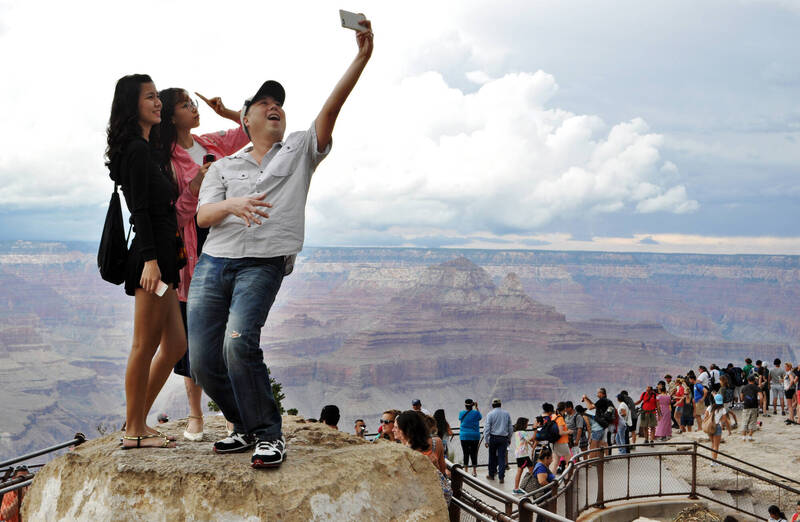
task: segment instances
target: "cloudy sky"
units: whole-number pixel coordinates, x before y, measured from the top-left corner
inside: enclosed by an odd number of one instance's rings
[[[800,253],[800,32],[800,0],[539,1],[367,2],[184,2],[73,2],[0,0],[0,50],[4,75],[0,87],[0,238],[98,240],[111,186],[103,165],[106,125],[115,81],[133,71],[151,74],[158,88],[176,86],[216,96],[234,109],[266,79],[279,79],[286,87],[289,130],[306,129],[357,50],[352,32],[338,26],[338,7],[367,13],[374,22],[376,48],[372,59],[336,124],[333,151],[314,175],[307,213],[307,245],[527,248],[728,253]],[[202,107],[200,133],[228,128],[230,123]]]

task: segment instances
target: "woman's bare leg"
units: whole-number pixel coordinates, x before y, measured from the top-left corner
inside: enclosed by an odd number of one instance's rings
[[[158,394],[178,361],[182,358],[186,350],[187,343],[183,321],[181,315],[176,292],[170,287],[161,299],[163,303],[164,322],[160,340],[160,347],[152,360],[147,388],[147,399],[145,405],[145,418]]]
[[[148,393],[152,362],[162,336],[162,331],[168,315],[166,304],[161,298],[142,289],[136,289],[135,296],[134,329],[131,351],[129,355],[125,380],[126,402],[126,436],[144,436],[149,434],[146,425],[146,415],[149,410]],[[159,438],[140,440],[140,446],[162,446],[164,441]],[[137,446],[136,441],[125,440],[124,446]]]
[[[195,383],[191,377],[184,377],[184,380],[189,408],[189,418],[186,431],[190,433],[198,433],[202,432],[204,427],[202,415],[203,415],[201,404],[202,392],[202,387]]]

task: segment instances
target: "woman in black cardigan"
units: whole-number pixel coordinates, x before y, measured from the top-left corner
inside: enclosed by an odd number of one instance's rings
[[[135,236],[129,251],[125,287],[126,294],[135,296],[134,334],[125,377],[126,405],[126,430],[122,447],[175,447],[174,441],[146,425],[147,414],[173,367],[186,350],[186,340],[175,289],[178,282],[182,244],[179,237],[174,203],[177,196],[177,189],[172,178],[162,171],[157,151],[152,146],[160,121],[161,102],[151,78],[146,75],[128,75],[117,81],[108,129],[107,163],[112,179],[121,186],[133,221]]]

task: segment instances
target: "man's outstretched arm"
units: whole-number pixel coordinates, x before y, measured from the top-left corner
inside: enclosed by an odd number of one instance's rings
[[[345,101],[354,87],[371,56],[373,48],[373,36],[370,20],[359,22],[367,29],[356,33],[358,48],[358,54],[337,84],[323,106],[316,120],[315,127],[318,145],[318,152],[323,152],[331,142],[333,129],[340,110]]]

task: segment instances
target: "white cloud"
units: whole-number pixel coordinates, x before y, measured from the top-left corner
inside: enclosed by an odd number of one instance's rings
[[[381,88],[387,102],[379,105],[357,104],[358,115],[349,115],[336,130],[348,139],[339,143],[314,180],[311,191],[309,225],[319,237],[334,238],[360,230],[378,230],[396,226],[505,234],[514,231],[532,231],[559,218],[569,218],[588,213],[611,213],[634,208],[642,212],[686,212],[697,209],[698,203],[689,199],[685,187],[666,182],[678,171],[674,164],[661,158],[662,136],[650,132],[646,123],[638,118],[609,127],[597,116],[576,114],[548,106],[558,87],[553,75],[541,71],[509,74],[484,83],[477,92],[467,94],[448,85],[440,74],[430,71]]]
[[[481,70],[476,70],[465,73],[465,75],[468,80],[476,84],[481,85],[489,82],[492,78],[485,72]]]
[[[696,211],[700,205],[695,201],[687,199],[686,190],[682,184],[671,188],[664,193],[659,195],[639,202],[636,207],[637,211],[642,213],[663,212],[672,212],[682,214]]]

